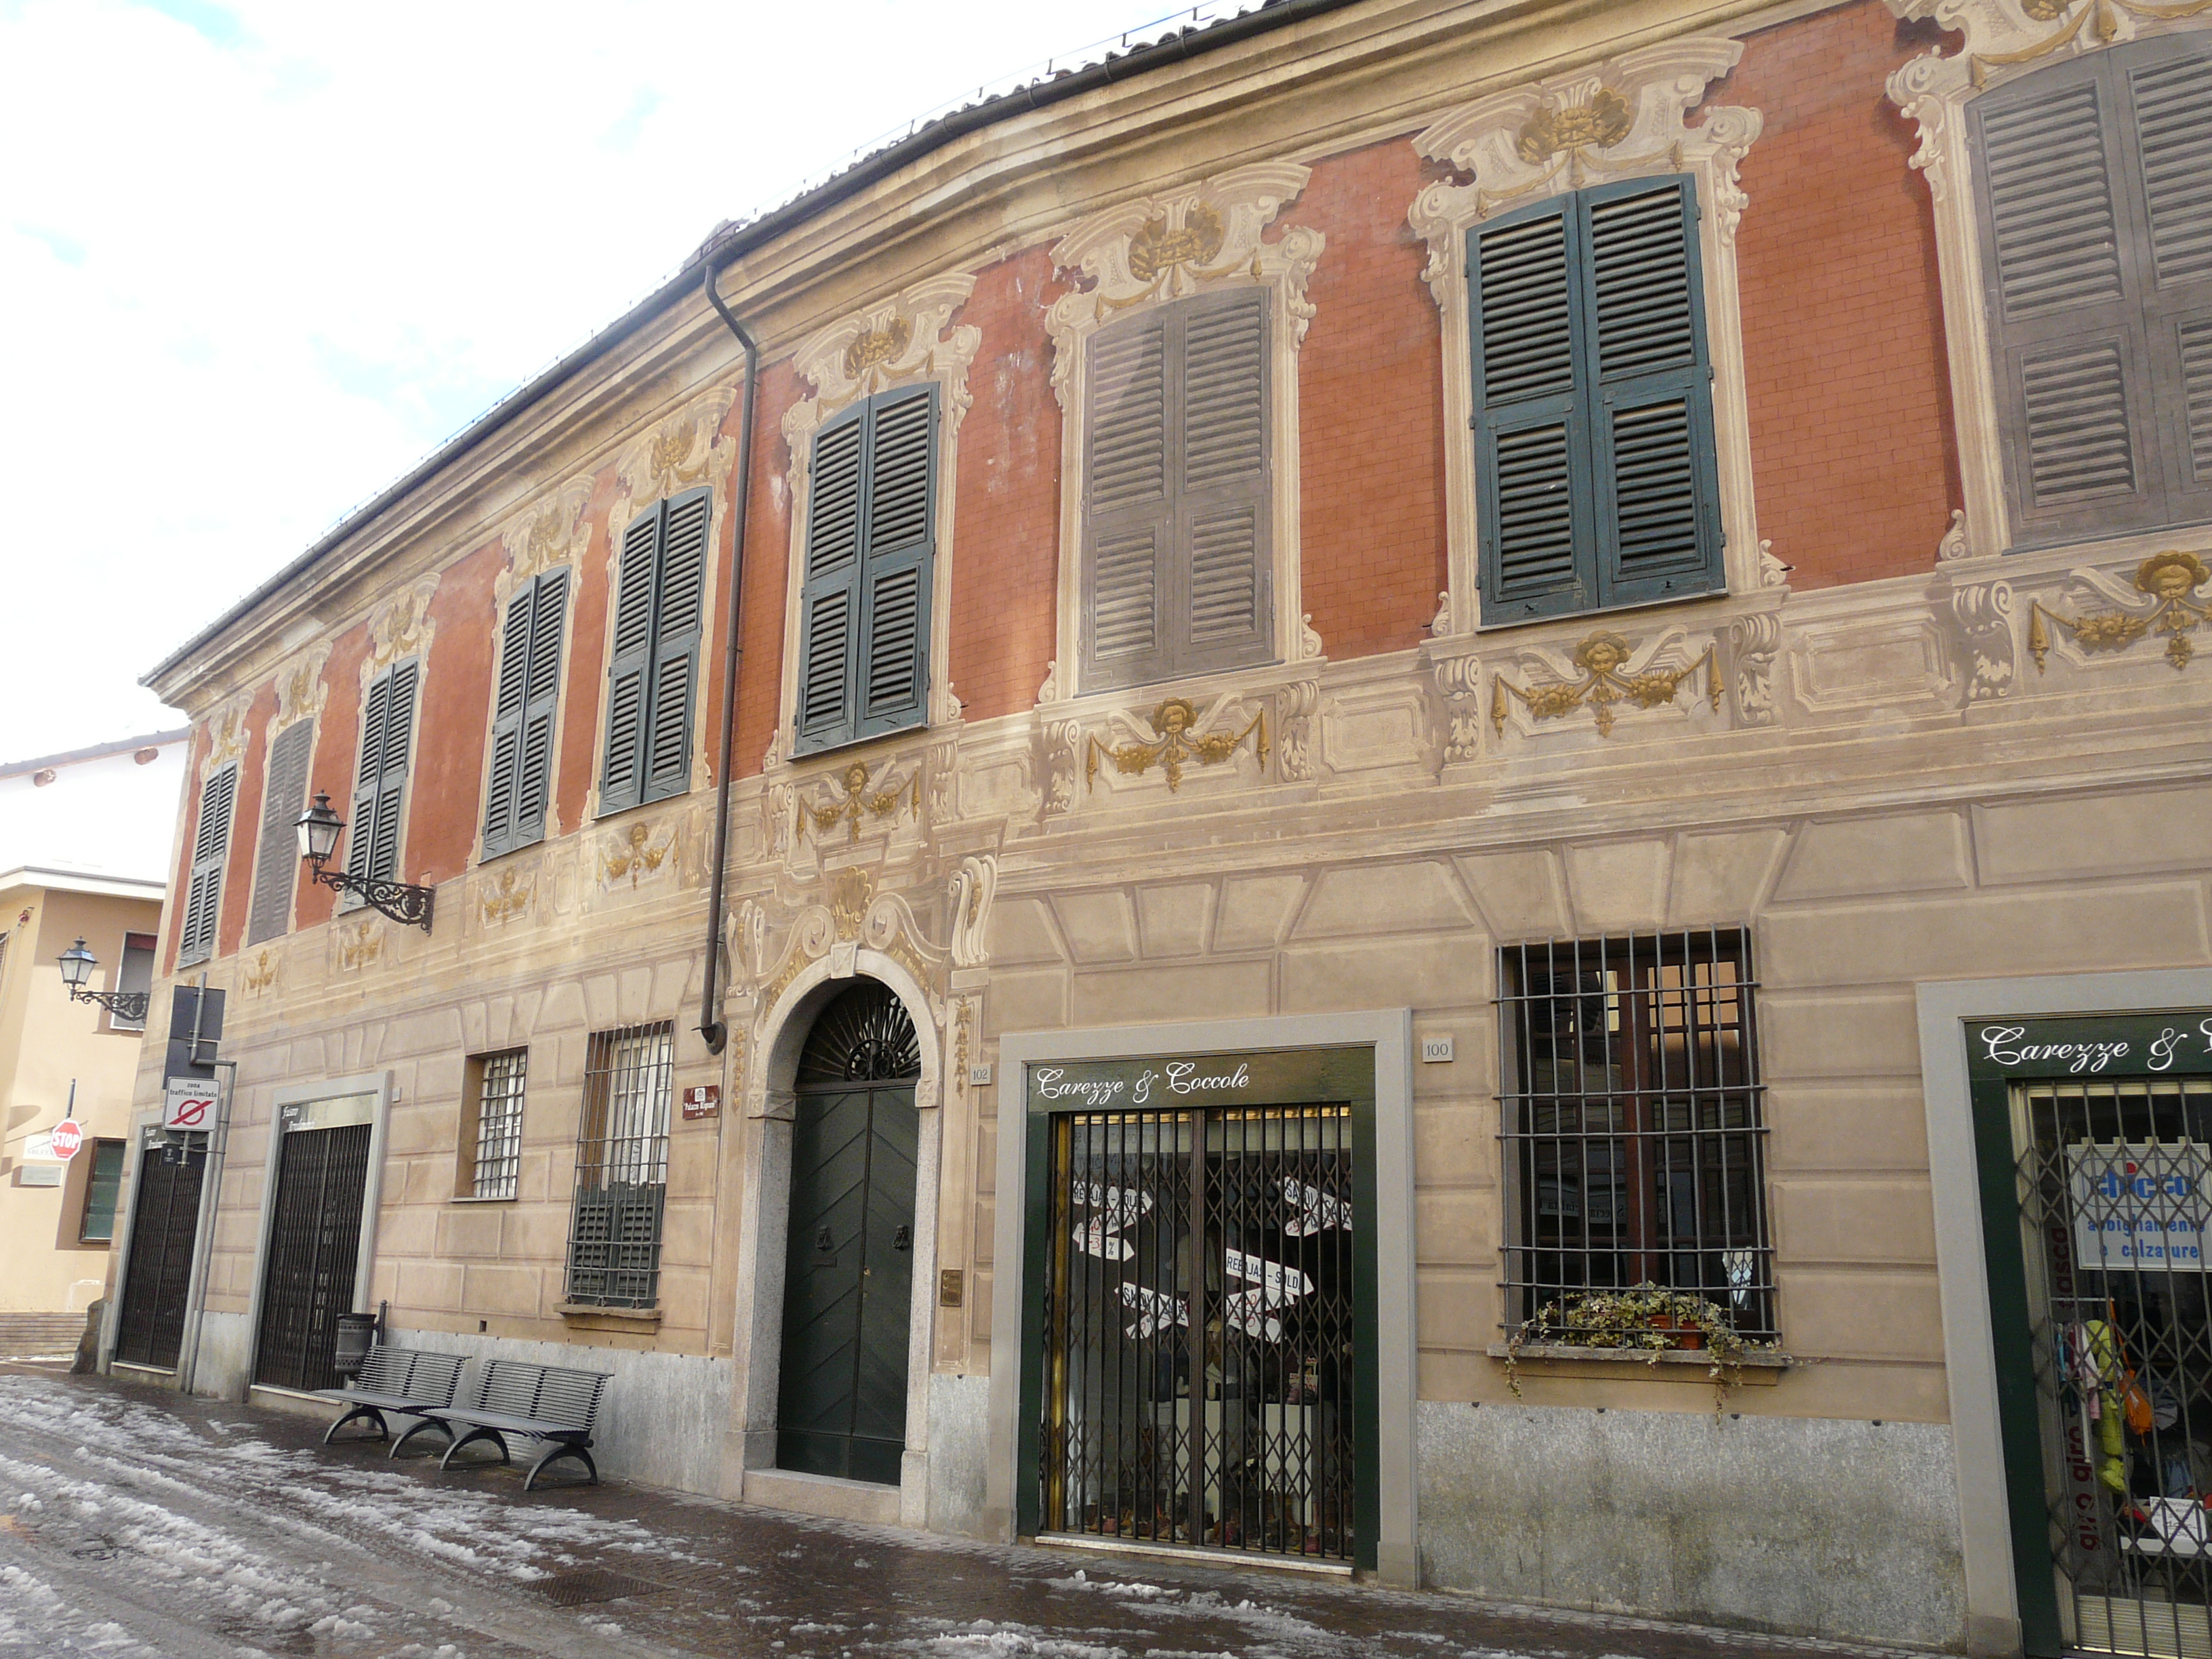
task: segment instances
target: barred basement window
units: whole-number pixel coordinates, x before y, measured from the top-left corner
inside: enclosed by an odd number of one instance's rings
[[[468,1097],[473,1103],[473,1124],[465,1119],[462,1128],[464,1161],[463,1194],[480,1199],[511,1199],[516,1196],[528,1050],[516,1049],[471,1059]]]
[[[1629,938],[1522,945],[1501,950],[1500,999],[1504,1085],[1500,1118],[1510,1234],[1504,1255],[1507,1322],[1516,1324],[1589,1291],[1654,1285],[1706,1297],[1748,1339],[1777,1335],[1771,1249],[1764,1173],[1765,1129],[1756,1059],[1755,986],[1745,931],[1712,928]],[[1551,1316],[1565,1340],[1574,1340],[1572,1320]]]
[[[588,1048],[577,1158],[577,1182],[568,1261],[567,1298],[570,1303],[644,1308],[656,1305],[672,1091],[672,1023],[662,1023],[592,1034]]]

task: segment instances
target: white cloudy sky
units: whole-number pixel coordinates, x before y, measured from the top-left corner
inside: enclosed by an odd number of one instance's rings
[[[864,143],[949,100],[1167,13],[1170,0],[964,0],[952,8],[874,0],[529,0],[333,5],[303,0],[0,0],[0,476],[10,520],[0,559],[0,763],[179,724],[136,680],[164,654],[501,395],[654,289],[719,222],[775,204]]]

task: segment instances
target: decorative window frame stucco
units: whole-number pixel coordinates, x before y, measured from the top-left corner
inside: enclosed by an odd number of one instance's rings
[[[947,327],[951,317],[974,291],[974,276],[948,272],[918,283],[870,309],[850,313],[816,332],[797,350],[793,367],[815,392],[787,410],[781,424],[789,458],[787,478],[790,511],[783,660],[774,757],[790,755],[805,648],[802,638],[810,471],[813,435],[827,421],[855,402],[895,388],[933,382],[940,388],[926,705],[931,727],[959,720],[961,707],[949,679],[952,564],[958,430],[971,402],[968,373],[981,343],[981,329],[971,325]]]
[[[1448,581],[1432,629],[1437,637],[1472,635],[1481,626],[1477,484],[1471,428],[1474,404],[1465,247],[1468,231],[1495,213],[1594,184],[1686,173],[1696,183],[1727,590],[1735,594],[1780,585],[1782,570],[1758,542],[1735,243],[1736,232],[1748,199],[1737,183],[1739,167],[1764,128],[1760,111],[1740,106],[1712,106],[1696,127],[1684,122],[1710,83],[1728,75],[1744,52],[1740,40],[1694,37],[1644,47],[1565,75],[1484,97],[1445,112],[1412,141],[1423,158],[1446,163],[1474,182],[1434,181],[1415,196],[1407,219],[1430,251],[1424,275],[1443,319]]]
[[[1058,299],[1046,316],[1054,349],[1051,383],[1063,414],[1056,665],[1038,699],[1043,704],[1088,692],[1079,683],[1083,602],[1083,460],[1085,441],[1087,341],[1101,328],[1140,311],[1231,287],[1258,287],[1269,295],[1271,550],[1275,660],[1285,665],[1322,657],[1323,647],[1301,606],[1298,352],[1316,310],[1306,289],[1327,243],[1319,229],[1290,225],[1272,242],[1262,239],[1281,209],[1304,190],[1311,169],[1290,161],[1274,161],[1232,169],[1182,191],[1123,204],[1079,222],[1050,252],[1056,270],[1080,272],[1089,284]],[[1219,245],[1206,251],[1191,234],[1193,216],[1202,211],[1219,228]]]
[[[1887,77],[1887,97],[1917,125],[1919,141],[1910,164],[1925,176],[1933,204],[1937,258],[1964,508],[1938,553],[1943,560],[2002,554],[2014,540],[1984,269],[1984,255],[1966,109],[1983,93],[2042,68],[2130,41],[2185,29],[2212,30],[2212,0],[2154,5],[2138,0],[1883,0],[1900,21],[1933,20],[1945,30],[1965,34],[1964,49],[1948,56],[1936,49],[1906,62]],[[2164,529],[2130,535],[2112,544],[2116,553],[2146,552],[2172,542],[2175,532]]]

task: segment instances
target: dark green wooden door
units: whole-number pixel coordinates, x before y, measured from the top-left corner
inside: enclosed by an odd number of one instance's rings
[[[889,1484],[899,1482],[905,1437],[918,1120],[912,1078],[918,1070],[911,1024],[888,991],[865,984],[825,1010],[803,1060],[794,1119],[778,1422],[778,1463],[786,1469]]]

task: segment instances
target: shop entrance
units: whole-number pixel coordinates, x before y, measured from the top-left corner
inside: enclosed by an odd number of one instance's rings
[[[921,1072],[916,1030],[898,997],[879,983],[861,981],[825,1007],[811,1031],[798,1066],[778,1404],[777,1463],[783,1469],[891,1485],[900,1482],[905,1442],[919,1121],[914,1086]]]
[[[173,1370],[179,1359],[198,1224],[206,1152],[204,1134],[191,1134],[175,1143],[155,1143],[143,1148],[136,1188],[114,1358],[121,1363]]]
[[[2212,1207],[2212,1077],[2181,1077],[2170,1040],[2168,1076],[2097,1076],[2086,1059],[2078,1076],[2006,1078],[1978,1092],[2000,1385],[2018,1390],[2003,1409],[2023,1621],[2030,1652],[2070,1650],[2203,1659],[2212,1655],[2212,1297],[2205,1261]],[[2080,1045],[2032,1042],[2016,1028],[1992,1045],[2005,1054]],[[2117,1061],[2145,1054],[2146,1043],[2103,1035],[2125,1045]],[[2010,1134],[1994,1119],[2001,1103]]]
[[[1352,1115],[1341,1103],[1054,1115],[1048,1120],[1041,1532],[1352,1562],[1358,1553],[1354,1440],[1356,1364]]]
[[[254,1377],[257,1383],[303,1391],[343,1386],[333,1367],[337,1316],[353,1309],[371,1133],[368,1122],[313,1128],[294,1121],[281,1124],[280,1161],[269,1237]]]

